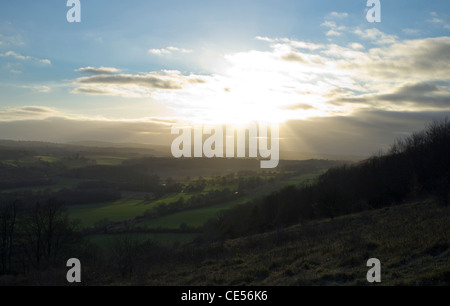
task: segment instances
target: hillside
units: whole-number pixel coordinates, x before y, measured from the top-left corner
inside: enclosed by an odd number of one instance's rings
[[[163,264],[152,265],[134,275],[126,284],[143,281],[147,285],[368,285],[366,278],[366,261],[373,257],[380,259],[382,266],[382,285],[450,285],[450,229],[448,225],[450,218],[450,207],[439,205],[430,200],[407,204],[344,216],[338,218],[307,222],[285,229],[209,245],[199,249],[194,246],[188,247],[178,254],[183,262],[177,265]],[[124,284],[123,280],[112,283]]]
[[[333,217],[374,209],[393,206],[433,196],[441,205],[449,205],[450,201],[450,121],[445,121],[432,123],[423,131],[415,133],[407,138],[398,140],[391,147],[388,153],[375,156],[359,163],[332,168],[318,178],[317,183],[307,186],[290,186],[265,198],[234,208],[211,220],[205,230],[205,240],[216,240],[239,237],[245,235],[264,232],[293,225],[306,220],[314,220]]]

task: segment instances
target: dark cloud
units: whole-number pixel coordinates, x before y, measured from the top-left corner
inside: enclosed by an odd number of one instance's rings
[[[441,86],[436,83],[428,82],[421,82],[423,83],[409,84],[405,85],[397,89],[391,93],[387,93],[363,95],[355,97],[349,97],[339,98],[331,102],[332,104],[357,103],[366,104],[374,106],[384,102],[391,103],[395,105],[407,104],[414,108],[426,108],[430,107],[439,108],[446,108],[450,107],[450,89],[445,86]]]
[[[306,61],[298,54],[294,52],[292,52],[288,54],[283,56],[282,58],[283,60],[288,61],[295,62],[306,63]]]
[[[95,84],[118,85],[136,85],[142,87],[158,89],[182,89],[183,85],[181,81],[168,79],[153,75],[142,75],[120,74],[113,75],[97,75],[89,77],[80,78],[76,81],[81,84]]]
[[[206,83],[206,81],[200,78],[189,78],[188,81],[188,83],[193,84],[202,84]]]
[[[302,110],[307,110],[314,109],[316,108],[308,104],[297,104],[295,105],[294,105],[286,107],[286,109],[291,110],[297,110],[301,109]]]
[[[80,87],[78,88],[74,88],[76,89],[72,90],[72,93],[76,93],[94,95],[111,95],[114,93],[109,90],[105,89],[94,88],[84,87]]]
[[[102,67],[96,68],[88,66],[89,67],[80,68],[76,71],[86,74],[96,75],[107,74],[113,74],[119,72],[120,70],[116,68],[110,67]]]
[[[373,77],[378,77],[382,79],[389,79],[396,80],[401,79],[405,80],[414,77],[418,79],[449,79],[450,63],[449,59],[450,49],[450,37],[437,37],[435,38],[430,38],[397,42],[386,48],[379,48],[371,49],[364,59],[355,61],[352,60],[341,63],[340,68],[355,70],[366,73]]]
[[[49,108],[38,106],[24,106],[22,107],[0,109],[0,121],[19,120],[37,119],[44,118],[51,116],[57,113],[55,110]]]
[[[450,107],[450,91],[447,87],[438,86],[437,84],[429,83],[419,83],[412,85],[408,85],[401,88],[394,93],[390,94],[380,95],[376,98],[379,100],[384,101],[402,103],[413,103],[421,106]]]
[[[51,111],[51,110],[47,108],[41,107],[29,106],[31,107],[22,107],[21,110],[28,112],[47,113],[50,113]]]
[[[323,118],[313,118],[306,120],[292,120],[287,122],[280,130],[280,135],[283,139],[280,143],[280,150],[289,151],[332,154],[341,155],[364,156],[375,154],[381,149],[386,151],[396,139],[405,137],[413,132],[422,130],[425,126],[434,120],[441,120],[446,117],[450,117],[450,111],[437,112],[396,112],[365,110],[346,117],[342,116]]]
[[[152,72],[145,74],[133,74],[113,73],[118,69],[105,67],[97,68],[88,67],[77,70],[92,75],[90,76],[78,78],[74,83],[81,86],[74,89],[71,93],[77,93],[93,95],[105,95],[131,97],[145,96],[149,96],[154,89],[173,90],[181,90],[188,84],[202,84],[206,82],[203,78],[193,75],[186,76],[177,71],[168,71]]]

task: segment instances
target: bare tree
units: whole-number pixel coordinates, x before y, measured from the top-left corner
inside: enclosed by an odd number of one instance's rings
[[[61,202],[54,199],[50,199],[44,204],[37,202],[30,214],[25,217],[23,221],[23,228],[25,236],[25,251],[32,263],[38,268],[43,259],[48,260],[56,258],[61,250],[63,245],[73,237],[74,229],[68,218],[68,215]]]
[[[13,202],[4,204],[0,204],[0,274],[9,274],[12,268],[12,264],[11,262],[13,249],[14,233],[16,223],[17,211],[19,204],[17,200]]]

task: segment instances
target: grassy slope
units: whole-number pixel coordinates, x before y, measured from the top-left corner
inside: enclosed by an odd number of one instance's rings
[[[450,284],[450,207],[439,206],[431,201],[425,201],[340,217],[333,220],[314,221],[295,226],[285,230],[228,241],[223,245],[209,246],[209,255],[207,259],[169,268],[164,265],[149,272],[146,279],[149,285],[171,284],[184,285],[324,285],[367,285],[366,276],[368,269],[366,263],[368,259],[374,257],[380,259],[382,264],[382,284],[387,285],[405,285]]]
[[[175,244],[193,240],[197,235],[188,233],[184,234],[180,233],[129,233],[125,234],[101,234],[89,235],[88,240],[94,243],[104,249],[109,251],[111,246],[115,240],[121,237],[125,236],[129,238],[133,241],[139,243],[144,241],[149,240],[153,241],[163,246],[167,247],[171,247]]]
[[[131,219],[139,215],[141,215],[152,207],[152,203],[148,201],[128,199],[122,199],[115,201],[96,204],[82,205],[71,206],[68,208],[69,214],[71,219],[79,220],[81,222],[81,226],[86,227],[91,227],[98,221],[105,219],[116,222]]]

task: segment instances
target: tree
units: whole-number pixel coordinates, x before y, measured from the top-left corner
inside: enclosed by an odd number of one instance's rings
[[[17,213],[19,202],[15,200],[13,203],[0,204],[0,274],[10,274],[12,267],[12,263],[11,263],[13,248],[14,234],[16,222]]]
[[[31,262],[35,267],[39,267],[43,260],[55,259],[60,253],[65,244],[71,240],[74,236],[74,224],[69,221],[67,212],[63,206],[63,203],[54,199],[50,199],[44,204],[37,202],[31,212],[23,220],[23,229],[25,236],[25,252]]]
[[[120,235],[113,240],[112,249],[112,259],[119,272],[122,277],[131,277],[134,271],[136,259],[138,244],[131,236],[127,235],[121,236]]]

